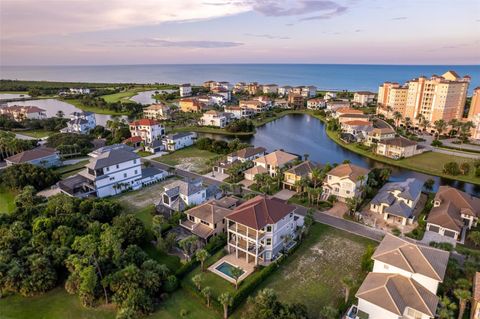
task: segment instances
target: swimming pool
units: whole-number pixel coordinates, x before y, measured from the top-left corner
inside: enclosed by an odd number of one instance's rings
[[[232,269],[235,268],[239,268],[234,266],[229,263],[224,261],[225,262],[223,262],[215,268],[217,270],[227,276],[235,280],[235,279],[232,275]],[[244,270],[240,268],[241,270],[241,272],[240,276],[244,274],[245,272]]]

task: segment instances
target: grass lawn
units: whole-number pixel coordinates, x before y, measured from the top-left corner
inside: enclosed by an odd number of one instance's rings
[[[185,127],[176,127],[171,131],[174,132],[196,132],[203,133],[218,134],[222,135],[241,136],[247,136],[252,135],[256,132],[230,132],[225,129],[219,128],[206,127],[196,126],[187,126]]]
[[[54,134],[58,133],[59,132],[44,130],[27,130],[23,131],[16,131],[13,133],[17,133],[23,135],[29,136],[31,137],[40,139],[41,138],[47,137]]]
[[[154,159],[155,160],[162,163],[173,166],[178,166],[183,169],[189,170],[198,173],[202,173],[209,169],[209,166],[207,165],[207,161],[219,155],[209,151],[204,150],[200,150],[194,146],[190,146],[162,156]]]
[[[184,290],[180,289],[170,295],[168,299],[160,305],[158,310],[154,313],[145,319],[174,319],[181,318],[180,311],[183,309],[187,310],[187,315],[183,318],[190,319],[218,319],[222,317],[221,315],[206,307],[204,301],[190,294]]]
[[[3,187],[0,187],[0,213],[10,213],[15,208],[14,201],[16,194],[16,193]]]
[[[153,155],[152,153],[144,151],[140,151],[136,152],[139,156],[144,157],[148,156]]]
[[[80,100],[76,99],[60,99],[65,102],[73,105],[78,108],[83,110],[84,111],[91,112],[99,114],[112,115],[128,115],[128,113],[126,112],[116,112],[116,111],[104,108],[101,108],[84,105]]]
[[[311,317],[316,318],[323,307],[329,305],[337,309],[342,308],[344,301],[344,291],[341,279],[348,275],[357,280],[359,286],[367,274],[361,271],[361,258],[368,244],[376,246],[376,242],[318,223],[313,225],[309,234],[298,249],[284,262],[280,265],[279,269],[266,279],[257,290],[271,288],[277,293],[280,300],[284,302],[305,304]],[[234,317],[239,318],[245,304],[235,312]],[[356,290],[354,288],[349,295],[352,300]]]
[[[122,92],[106,95],[100,96],[108,103],[114,103],[123,101],[128,99],[136,95],[138,91],[136,90],[132,90],[134,91],[128,91]]]
[[[428,174],[442,177],[454,180],[458,180],[476,184],[480,184],[480,177],[475,177],[475,173],[473,167],[474,159],[435,152],[428,152],[408,158],[399,160],[395,160],[374,154],[366,150],[364,150],[353,144],[346,144],[340,140],[337,132],[327,130],[327,135],[338,144],[356,153],[390,165],[401,167]],[[445,163],[455,161],[459,164],[465,162],[469,163],[471,167],[469,175],[462,175],[452,176],[443,173],[443,167]]]
[[[75,164],[62,166],[54,169],[54,172],[60,174],[61,178],[65,178],[71,176],[84,169],[85,165],[89,162],[88,160],[84,160]]]

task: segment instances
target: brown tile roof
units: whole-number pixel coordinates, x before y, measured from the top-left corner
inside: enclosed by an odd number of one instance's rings
[[[480,217],[480,198],[474,197],[464,192],[452,187],[448,186],[440,186],[437,192],[435,197],[435,201],[440,201],[441,203],[449,201],[453,203],[460,211],[462,213],[467,215],[476,216]]]
[[[449,257],[449,252],[415,243],[387,234],[377,248],[372,257],[373,260],[377,260],[412,273],[418,273],[430,278],[440,281],[443,281]]]
[[[336,176],[342,178],[342,177],[346,177],[355,182],[356,182],[359,176],[363,176],[367,175],[370,171],[370,170],[362,167],[351,164],[340,164],[328,172],[327,174],[330,175]]]
[[[162,103],[155,103],[157,104],[153,104],[145,108],[144,110],[162,110],[167,108],[169,107]]]
[[[214,224],[218,222],[224,220],[222,219],[233,211],[223,207],[217,204],[215,200],[211,200],[203,204],[197,206],[186,211],[185,214],[193,216],[209,223]]]
[[[374,128],[370,133],[369,131],[369,135],[380,134],[389,134],[394,133],[396,132],[392,129],[387,127],[388,128]]]
[[[213,232],[214,230],[209,227],[206,225],[199,223],[194,226],[191,231],[193,234],[198,236],[201,238],[207,239]]]
[[[459,232],[461,232],[463,225],[458,208],[454,206],[452,202],[447,202],[437,207],[433,207],[428,216],[427,221],[429,223],[441,226],[445,228]]]
[[[273,152],[266,155],[262,157],[260,157],[254,160],[254,162],[259,163],[263,163],[268,164],[274,167],[281,166],[285,164],[298,158],[298,156],[279,150],[277,150]]]
[[[155,120],[151,119],[139,119],[141,120],[137,120],[130,123],[129,125],[134,126],[140,125],[141,126],[152,126],[160,124]]]
[[[357,93],[355,94],[364,95],[375,95],[377,94],[369,91],[359,91],[354,93]]]
[[[341,113],[343,114],[339,115],[339,118],[368,118],[368,115],[357,113]]]
[[[416,145],[418,144],[414,141],[409,140],[403,137],[396,137],[391,139],[380,141],[377,143],[382,144],[393,146],[402,147],[407,147]]]
[[[428,315],[430,317],[434,317],[438,302],[438,297],[413,279],[398,274],[380,273],[369,273],[356,294],[356,297],[367,301],[400,316],[404,314],[406,308],[408,307]]]
[[[352,108],[347,107],[343,107],[336,110],[337,115],[338,114],[362,114],[362,115],[364,114],[363,111],[354,109]]]
[[[261,230],[267,225],[275,224],[290,213],[295,212],[295,206],[290,205],[274,200],[268,198],[264,196],[258,195],[237,207],[231,214],[226,217],[228,219],[257,230]]]
[[[251,168],[244,171],[244,174],[250,174],[254,175],[266,173],[268,172],[267,169],[262,166],[255,166]]]
[[[372,122],[359,120],[354,120],[350,121],[347,121],[342,124],[348,125],[357,126],[371,126],[372,124]]]
[[[56,152],[56,150],[52,148],[43,147],[39,147],[34,149],[25,151],[14,155],[7,158],[5,160],[15,164],[25,163],[34,160],[54,155]]]
[[[267,150],[266,149],[262,147],[247,147],[245,148],[231,153],[227,156],[243,158],[248,158],[255,155],[263,153]]]

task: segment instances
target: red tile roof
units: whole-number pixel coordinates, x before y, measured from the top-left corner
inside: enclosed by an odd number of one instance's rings
[[[151,119],[139,119],[141,120],[137,120],[130,123],[130,125],[135,125],[135,126],[139,125],[144,126],[151,126],[160,124],[155,120]]]

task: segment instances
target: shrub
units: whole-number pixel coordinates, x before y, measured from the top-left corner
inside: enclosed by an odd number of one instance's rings
[[[164,284],[164,290],[167,292],[171,292],[175,291],[178,287],[178,281],[176,277],[177,276],[171,275],[167,277],[167,279]]]
[[[25,164],[21,164],[10,166],[0,171],[0,183],[6,187],[12,189],[21,189],[28,185],[33,186],[37,190],[41,190],[56,183],[59,179],[58,175],[56,174],[50,169],[26,163]]]
[[[443,170],[444,173],[447,174],[455,176],[460,174],[460,170],[459,166],[457,162],[452,161],[445,164]]]
[[[470,171],[470,164],[468,162],[464,162],[460,164],[460,170],[463,176],[464,175],[468,175]]]
[[[371,271],[373,268],[373,261],[371,258],[375,250],[375,247],[371,245],[368,245],[366,249],[364,254],[362,255],[361,262],[361,270],[365,272]]]
[[[431,146],[438,147],[440,147],[444,144],[439,140],[433,140],[431,144]]]
[[[451,252],[452,250],[453,252],[453,245],[449,243],[441,242],[442,243],[434,242],[433,241],[428,244],[432,247],[433,247],[447,251]]]
[[[392,234],[396,236],[399,236],[401,233],[401,231],[396,227],[392,229]]]

